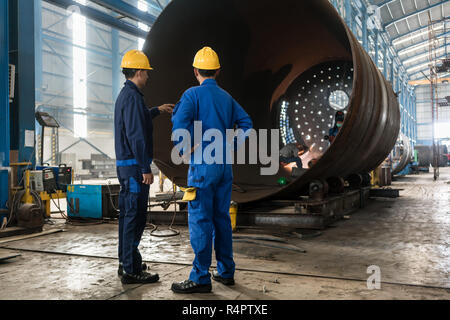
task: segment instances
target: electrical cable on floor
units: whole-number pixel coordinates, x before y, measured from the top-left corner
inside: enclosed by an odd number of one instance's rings
[[[173,194],[170,200],[165,203],[167,204],[171,204],[169,203],[173,202],[174,208],[174,212],[171,223],[168,229],[173,232],[172,233],[166,234],[159,234],[153,233],[158,230],[158,226],[155,226],[157,225],[151,223],[147,223],[147,225],[149,225],[153,227],[154,228],[150,231],[150,235],[157,237],[170,237],[180,235],[180,231],[173,228],[173,224],[177,213],[176,208],[177,203],[176,196],[176,190],[174,187]]]
[[[145,227],[151,227],[150,234],[151,235],[157,237],[170,237],[179,235],[180,233],[179,231],[173,228],[173,224],[175,220],[176,213],[176,200],[175,198],[176,194],[176,190],[174,190],[174,192],[170,200],[164,203],[164,205],[170,205],[171,202],[174,202],[174,213],[171,224],[169,226],[169,230],[173,232],[169,234],[158,234],[154,233],[158,230],[158,226],[152,223],[147,222]],[[112,200],[112,194],[111,187],[110,189],[111,183],[109,179],[107,181],[107,186],[109,193],[109,199],[113,209],[119,214],[120,214],[120,209],[116,208]],[[154,205],[149,205],[148,208],[150,208],[154,206],[160,206],[160,204],[156,204]],[[112,223],[110,222],[105,222],[108,223]]]
[[[120,214],[120,210],[116,208],[112,200],[112,194],[111,189],[110,187],[111,183],[109,179],[107,179],[107,185],[109,193],[109,199],[113,209],[115,210],[118,215]]]
[[[103,221],[100,221],[92,219],[80,218],[75,220],[66,215],[62,209],[61,211],[60,205],[56,204],[55,200],[52,198],[51,194],[49,194],[50,198],[56,207],[58,208],[59,212],[66,221],[66,224],[68,224],[76,226],[85,226],[103,224]],[[71,212],[75,212],[74,208],[72,206],[69,201],[67,201],[68,207],[69,205]],[[59,197],[58,199],[58,204],[59,202]],[[81,223],[76,223],[79,222]]]

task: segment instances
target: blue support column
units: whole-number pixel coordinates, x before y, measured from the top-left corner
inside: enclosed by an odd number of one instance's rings
[[[409,119],[410,127],[410,138],[413,139],[413,106],[414,108],[413,90],[414,89],[410,88],[410,115]]]
[[[399,89],[398,91],[398,85],[399,81],[398,77],[399,73],[399,68],[395,69],[394,67],[393,71],[394,69],[393,79],[394,85],[394,89],[395,93],[398,93]],[[393,64],[394,66],[394,62],[393,60]],[[397,70],[397,72],[394,71]],[[395,78],[397,79],[394,79]]]
[[[42,0],[34,0],[34,24],[35,28],[34,32],[35,48],[35,98],[36,102],[42,103],[43,101],[42,92],[43,76],[42,45]],[[42,134],[42,129],[36,120],[35,122],[36,134],[36,138]]]
[[[391,61],[390,70],[391,68],[390,75],[389,81],[392,83],[393,86],[394,78],[394,56],[392,56]]]
[[[42,92],[41,94],[42,86],[42,70],[43,72],[42,65],[42,0],[34,0],[34,26],[35,26],[34,30],[35,50],[35,71],[36,69],[35,78],[36,92],[35,97],[36,95],[36,101],[42,102]]]
[[[362,10],[362,44],[364,49],[368,52],[368,38],[367,21],[368,17],[367,10],[365,7]]]
[[[111,33],[112,41],[112,96],[112,101],[116,100],[119,94],[120,88],[120,75],[121,69],[120,67],[121,63],[121,59],[119,45],[119,31],[115,29],[112,29],[112,35]]]
[[[404,127],[404,115],[405,101],[405,97],[406,95],[405,90],[404,81],[402,77],[400,77],[400,83],[401,97],[400,102],[402,107],[401,110],[401,130],[403,134],[405,132]]]
[[[352,29],[353,21],[353,8],[350,0],[346,0],[348,1],[345,1],[345,21],[348,27],[349,26],[351,30]]]
[[[374,61],[376,66],[378,67],[378,58],[379,42],[379,32],[376,28],[374,31],[375,37],[374,41],[375,43],[375,56]]]
[[[35,132],[35,56],[34,33],[35,29],[34,20],[35,15],[34,6],[34,1],[24,0],[10,0],[10,47],[12,53],[10,57],[16,65],[17,74],[16,83],[16,97],[11,108],[11,150],[18,150],[18,162],[31,162],[34,166],[35,160],[33,140],[30,146],[25,146],[25,139],[27,131]],[[19,172],[19,180],[23,173]]]
[[[414,95],[414,138],[417,144],[417,129],[418,131],[417,124],[417,98],[415,92]]]
[[[407,113],[405,114],[407,127],[406,133],[408,137],[411,137],[411,120],[410,116],[411,112],[411,95],[410,90],[408,87],[407,104]]]
[[[8,14],[8,1],[0,1],[0,69],[0,147],[0,167],[9,167],[10,138],[9,127],[9,66],[8,68],[9,62],[8,53],[9,49]],[[6,210],[6,204],[8,200],[9,191],[8,174],[7,170],[2,169],[0,172],[0,209]]]

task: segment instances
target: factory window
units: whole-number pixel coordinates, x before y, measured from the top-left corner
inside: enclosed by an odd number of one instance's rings
[[[86,114],[87,104],[86,71],[86,18],[77,12],[73,12],[72,21],[73,51],[73,97],[74,119],[74,137],[86,138],[87,134],[87,118]],[[86,5],[86,0],[77,0],[77,2],[83,5]]]
[[[41,41],[36,40],[36,48],[41,48],[41,60],[36,62],[36,76],[41,77],[36,96],[37,111],[47,112],[55,118],[61,126],[56,134],[46,129],[44,156],[44,161],[56,165],[63,163],[74,168],[76,176],[85,178],[112,177],[116,176],[113,128],[113,115],[115,101],[125,81],[120,66],[123,55],[129,50],[141,48],[144,40],[84,16],[80,12],[79,7],[61,8],[43,0],[41,14]],[[93,1],[79,0],[78,5],[94,6]],[[109,10],[97,5],[94,9],[110,14]],[[122,20],[137,26],[137,22],[124,18]],[[151,3],[147,11],[153,10]],[[131,1],[137,5],[137,0]]]
[[[435,138],[440,139],[450,139],[450,122],[439,122],[435,124]]]

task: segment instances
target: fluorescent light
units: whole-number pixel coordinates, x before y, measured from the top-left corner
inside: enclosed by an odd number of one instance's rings
[[[428,34],[428,30],[425,30],[417,34],[413,35],[406,35],[407,37],[403,39],[395,40],[391,43],[395,46],[403,43],[421,36],[427,34]],[[436,31],[440,30],[444,28],[444,25],[440,25],[442,26],[432,29],[435,31]]]
[[[407,69],[407,73],[408,73],[413,70],[419,69],[425,66],[428,66],[429,64],[429,62],[425,62],[427,63],[424,63],[420,65],[418,65],[414,67]]]
[[[86,47],[86,18],[75,12],[73,14],[73,26],[72,30],[73,34],[73,92],[73,108],[76,109],[83,110],[87,108],[87,88],[86,84],[87,80],[86,73],[87,75],[87,66]],[[87,134],[87,116],[82,114],[74,114],[74,137],[86,138]],[[86,5],[86,0],[77,0],[78,3]]]
[[[429,56],[429,52],[426,52],[426,53],[413,57],[409,59],[404,60],[403,63],[406,64],[419,60],[425,57]],[[445,50],[445,48],[441,48],[433,52],[437,53]]]
[[[416,50],[421,48],[429,46],[429,44],[430,43],[426,42],[425,43],[406,50],[400,50],[398,54],[400,55],[398,56],[403,55]],[[442,39],[438,39],[438,41],[444,40]]]

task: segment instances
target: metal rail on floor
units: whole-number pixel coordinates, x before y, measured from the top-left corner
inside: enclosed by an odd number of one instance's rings
[[[309,274],[300,273],[284,272],[278,272],[266,270],[259,270],[255,269],[243,268],[236,267],[236,270],[241,271],[263,273],[281,275],[292,276],[296,276],[316,278],[349,281],[362,282],[366,282],[368,279],[360,279],[348,277],[341,277],[325,275]],[[105,256],[99,256],[73,253],[59,252],[40,250],[31,249],[15,248],[0,246],[1,249],[15,250],[20,251],[36,253],[69,256],[92,258],[107,259],[114,260],[118,260],[118,258]],[[450,290],[450,287],[445,287],[437,286],[395,282],[387,281],[380,281],[381,284],[404,286],[433,289],[439,289]],[[191,263],[174,262],[166,261],[158,261],[146,260],[142,262],[157,264],[165,264],[185,266],[192,266]]]

